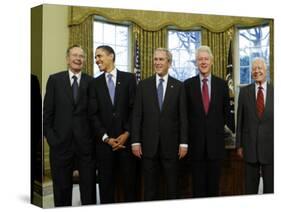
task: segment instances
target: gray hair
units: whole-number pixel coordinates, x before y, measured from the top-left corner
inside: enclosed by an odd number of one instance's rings
[[[198,59],[198,56],[200,52],[204,52],[208,53],[212,60],[214,59],[212,58],[214,58],[211,50],[209,46],[203,45],[199,47],[196,51],[196,59]]]
[[[267,67],[265,59],[261,57],[256,57],[258,58],[254,58],[252,61],[252,68],[253,66],[256,62],[261,62],[264,67],[264,70],[267,70]]]

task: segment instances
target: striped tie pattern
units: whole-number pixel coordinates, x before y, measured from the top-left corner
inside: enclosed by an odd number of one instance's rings
[[[263,115],[264,111],[264,97],[262,89],[263,91],[263,87],[259,86],[258,89],[257,97],[256,102],[257,113],[259,118],[261,119]]]
[[[203,103],[205,114],[207,114],[209,109],[209,93],[207,81],[209,80],[206,78],[205,78],[201,81],[203,82],[202,91],[202,97]]]

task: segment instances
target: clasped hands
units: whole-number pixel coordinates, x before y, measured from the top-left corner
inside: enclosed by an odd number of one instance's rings
[[[111,146],[113,151],[116,151],[117,150],[126,148],[126,146],[124,145],[126,142],[129,136],[129,133],[128,132],[124,132],[124,133],[119,136],[120,137],[114,138],[109,138],[108,142],[107,143]]]

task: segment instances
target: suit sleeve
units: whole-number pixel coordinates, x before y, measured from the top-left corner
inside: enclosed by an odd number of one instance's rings
[[[180,121],[180,144],[188,144],[188,129],[187,112],[186,94],[184,83],[181,84],[180,93],[179,109],[180,113],[179,112],[180,116],[179,119]]]
[[[50,76],[47,82],[46,92],[44,100],[43,115],[43,131],[44,135],[47,139],[47,143],[48,142],[50,146],[55,146],[59,144],[60,142],[58,138],[55,134],[54,127],[55,107],[55,85],[54,78],[51,76]]]
[[[134,75],[132,74],[131,73],[129,80],[129,97],[128,114],[129,114],[128,118],[123,126],[125,131],[127,131],[131,134],[132,117],[133,110],[135,97],[136,91],[136,80]]]
[[[134,104],[132,118],[132,132],[131,143],[142,143],[141,131],[142,125],[142,115],[143,111],[142,88],[142,82],[140,82],[137,88]]]
[[[244,88],[241,88],[238,100],[238,104],[237,119],[236,137],[236,148],[239,148],[243,146],[242,137],[243,122],[244,106]]]
[[[99,139],[102,139],[102,137],[106,132],[106,131],[101,122],[99,118],[99,109],[97,95],[96,84],[95,86],[96,81],[94,80],[92,80],[89,87],[89,98],[88,113],[88,117],[89,117],[92,134],[93,134],[97,135]]]

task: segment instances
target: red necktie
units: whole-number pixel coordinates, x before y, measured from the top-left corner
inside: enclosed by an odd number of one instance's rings
[[[258,89],[257,97],[256,102],[257,113],[260,119],[261,119],[264,111],[264,99],[263,90],[262,92],[263,87],[261,86],[259,86]]]
[[[209,113],[208,112],[209,106],[209,95],[208,86],[207,82],[208,80],[209,79],[205,78],[201,81],[203,82],[202,91],[202,97],[204,108],[205,114]]]

